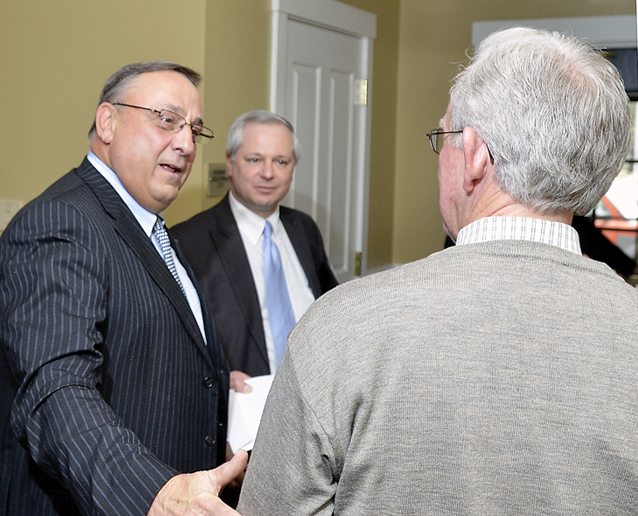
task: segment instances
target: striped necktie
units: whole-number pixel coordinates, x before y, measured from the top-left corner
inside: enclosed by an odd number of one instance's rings
[[[163,257],[167,267],[182,291],[186,298],[185,290],[180,279],[174,263],[172,249],[171,250],[170,240],[164,225],[164,221],[162,217],[158,216],[154,226],[153,231],[157,238],[162,252]]]

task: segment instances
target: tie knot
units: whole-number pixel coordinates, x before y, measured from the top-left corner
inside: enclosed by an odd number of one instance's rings
[[[161,216],[157,216],[157,218],[154,226],[153,229],[154,232],[160,232],[164,229],[163,224],[163,219]]]
[[[270,222],[268,221],[266,221],[264,229],[264,237],[266,238],[270,238],[272,233],[272,226]]]

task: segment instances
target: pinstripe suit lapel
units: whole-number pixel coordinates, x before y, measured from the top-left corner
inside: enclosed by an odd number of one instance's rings
[[[78,175],[84,180],[95,193],[99,201],[106,211],[114,220],[115,229],[122,238],[140,260],[160,289],[169,299],[182,320],[187,330],[208,361],[213,366],[210,353],[203,339],[199,328],[189,305],[181,290],[163,261],[135,218],[124,202],[110,185],[85,158],[82,164],[77,170]],[[215,339],[214,335],[207,335],[208,340]]]

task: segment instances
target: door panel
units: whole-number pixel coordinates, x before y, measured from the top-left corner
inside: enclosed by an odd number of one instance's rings
[[[362,252],[361,228],[353,232],[353,225],[362,219],[363,206],[361,193],[353,190],[353,186],[364,184],[357,176],[363,174],[363,159],[357,152],[356,140],[364,136],[366,128],[356,123],[355,110],[366,106],[355,106],[354,86],[357,76],[361,77],[362,59],[360,38],[290,19],[288,25],[287,62],[287,87],[286,116],[294,125],[302,147],[302,158],[295,170],[295,176],[291,190],[283,203],[309,213],[316,220],[322,232],[327,252],[337,275],[343,281],[354,277],[354,254]]]

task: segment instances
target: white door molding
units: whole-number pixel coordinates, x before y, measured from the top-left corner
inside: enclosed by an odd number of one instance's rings
[[[286,89],[286,69],[287,57],[286,53],[287,31],[287,23],[289,19],[300,21],[363,38],[364,46],[367,53],[366,60],[368,67],[364,74],[370,81],[372,74],[372,54],[373,42],[376,37],[376,15],[333,0],[324,0],[320,2],[316,0],[272,0],[272,38],[271,61],[270,100],[270,110],[279,113],[285,109]]]
[[[353,126],[358,127],[352,143],[352,152],[355,157],[353,165],[354,188],[353,192],[354,198],[347,202],[348,216],[351,223],[348,234],[352,245],[350,250],[353,263],[356,255],[360,256],[360,272],[365,274],[367,267],[370,150],[373,49],[374,40],[376,36],[376,15],[334,0],[272,0],[272,33],[270,95],[270,110],[279,114],[290,117],[293,113],[287,113],[290,102],[289,96],[294,95],[294,91],[287,91],[290,86],[288,74],[289,57],[288,53],[289,37],[289,24],[297,22],[358,38],[359,42],[361,59],[360,69],[356,70],[356,79],[366,79],[368,85],[367,104],[354,110]],[[329,228],[325,222],[319,226],[329,239]],[[340,279],[350,279],[352,273],[347,271]],[[349,211],[349,206],[356,207],[353,211]]]

